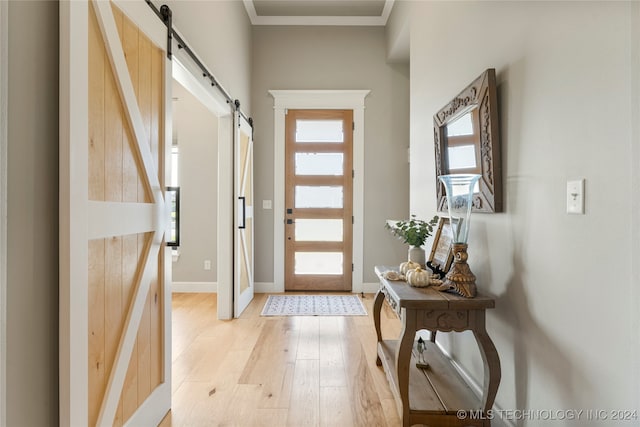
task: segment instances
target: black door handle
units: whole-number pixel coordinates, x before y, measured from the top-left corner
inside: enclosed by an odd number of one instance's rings
[[[237,198],[242,201],[242,225],[239,225],[238,229],[245,229],[246,227],[246,200],[245,196],[241,196]]]

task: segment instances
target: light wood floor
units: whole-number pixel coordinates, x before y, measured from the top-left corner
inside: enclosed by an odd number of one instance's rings
[[[173,294],[173,344],[172,409],[160,426],[198,426],[285,427],[320,426],[324,427],[375,426],[400,426],[395,404],[384,373],[376,364],[376,339],[372,314],[373,295],[367,293],[363,301],[369,315],[348,317],[260,317],[267,296],[259,293],[240,319],[229,321],[216,320],[216,294]],[[398,336],[401,324],[385,305],[382,312],[383,335],[387,337]]]

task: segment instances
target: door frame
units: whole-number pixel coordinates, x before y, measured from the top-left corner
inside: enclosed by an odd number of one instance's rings
[[[346,109],[353,110],[354,129],[353,134],[353,168],[354,172],[353,191],[353,259],[354,269],[352,273],[352,293],[364,292],[363,279],[364,208],[364,120],[365,98],[372,91],[368,90],[270,90],[269,94],[274,98],[274,198],[273,202],[274,214],[274,244],[273,248],[274,260],[274,282],[272,292],[285,292],[285,244],[284,240],[285,230],[285,199],[285,118],[287,109]]]
[[[229,203],[234,197],[234,182],[233,165],[234,153],[233,144],[234,138],[233,111],[220,91],[214,88],[207,79],[202,77],[200,69],[183,49],[179,49],[174,38],[173,45],[173,78],[184,87],[210,111],[218,118],[218,165],[228,165],[229,167],[218,167],[217,235],[218,240],[216,264],[217,272],[217,318],[223,320],[233,319],[233,276],[234,218],[233,203]],[[186,39],[180,34],[182,40]]]
[[[6,336],[7,278],[7,207],[8,203],[7,194],[8,187],[7,182],[7,175],[8,133],[7,129],[8,119],[8,13],[8,2],[0,1],[0,196],[0,326],[0,426],[6,425]]]

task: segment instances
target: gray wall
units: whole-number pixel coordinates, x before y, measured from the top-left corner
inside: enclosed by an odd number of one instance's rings
[[[431,115],[485,68],[492,66],[498,69],[507,213],[474,216],[470,240],[470,261],[481,289],[497,297],[497,308],[489,315],[488,326],[500,352],[504,374],[497,402],[504,408],[638,408],[638,299],[640,234],[638,229],[640,152],[638,140],[638,6],[621,3],[472,3],[416,3],[411,30],[411,142],[414,161],[411,172],[411,211],[427,217],[435,211]],[[11,426],[55,425],[58,418],[57,340],[58,304],[57,192],[58,114],[58,5],[54,2],[11,2],[9,8],[9,203],[7,357],[7,423]],[[408,72],[385,64],[383,29],[303,29],[255,28],[254,66],[249,68],[251,46],[248,22],[239,2],[226,2],[233,15],[209,14],[216,19],[238,19],[239,39],[219,33],[222,40],[193,36],[195,50],[204,52],[215,41],[238,51],[227,64],[222,53],[206,61],[245,107],[251,93],[256,121],[256,201],[273,198],[273,114],[268,89],[371,88],[366,110],[365,273],[375,264],[405,255],[403,247],[382,229],[382,219],[407,215],[406,178]],[[257,281],[272,281],[272,213],[257,209]],[[567,177],[587,177],[587,215],[574,217],[564,215],[564,187]],[[463,334],[443,342],[476,378],[480,378],[480,362],[471,337]],[[210,27],[199,17],[176,12],[188,4],[214,6],[222,2],[180,2],[173,11],[185,34],[192,28]],[[250,92],[249,71],[253,74],[254,89]],[[328,61],[346,66],[327,67]]]
[[[8,148],[8,234],[7,347],[6,421],[8,426],[33,427],[57,424],[58,416],[58,63],[58,2],[12,1],[9,5]]]
[[[409,2],[405,1],[396,1],[387,22],[385,29],[387,52],[388,61],[410,64],[410,16],[411,6]]]
[[[488,329],[498,348],[502,364],[502,379],[496,403],[505,409],[534,409],[601,408],[638,409],[638,353],[640,332],[638,328],[638,224],[640,154],[638,136],[639,70],[638,63],[639,13],[636,3],[590,2],[413,2],[411,33],[411,157],[424,159],[424,164],[411,166],[411,207],[425,216],[435,212],[432,116],[486,68],[496,67],[499,95],[506,213],[473,215],[469,245],[470,263],[481,291],[495,296],[497,307],[488,314]],[[481,384],[482,364],[471,334],[442,334],[441,342]],[[565,214],[566,180],[586,177],[586,216]],[[566,422],[545,422],[545,425],[562,425]],[[539,420],[521,424],[539,426]]]
[[[308,27],[255,27],[253,31],[253,53],[252,94],[253,116],[255,120],[255,179],[256,208],[255,251],[255,281],[260,282],[273,282],[273,238],[285,238],[273,235],[273,210],[262,210],[262,200],[273,200],[274,188],[274,157],[273,144],[274,130],[273,99],[267,92],[272,89],[369,89],[372,91],[365,100],[365,140],[364,201],[365,205],[364,228],[364,282],[376,282],[373,268],[375,264],[393,264],[406,258],[406,248],[383,228],[385,219],[406,217],[408,208],[408,174],[407,151],[409,140],[409,84],[408,65],[386,64],[386,44],[384,28]]]
[[[216,282],[217,230],[217,170],[218,166],[217,145],[218,119],[189,92],[179,84],[174,82],[173,123],[179,149],[179,183],[181,190],[181,236],[180,257],[173,265],[173,282]],[[203,268],[205,260],[211,260],[211,270],[207,271]]]
[[[168,4],[173,11],[173,25],[184,37],[186,41],[232,97],[241,101],[241,110],[251,116],[251,94],[250,89],[251,71],[251,25],[242,1],[228,0],[203,1],[198,0],[165,0],[153,2],[157,5]]]

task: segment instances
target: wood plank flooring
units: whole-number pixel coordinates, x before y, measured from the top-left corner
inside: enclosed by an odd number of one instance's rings
[[[258,294],[240,318],[232,321],[216,320],[216,294],[173,294],[172,410],[162,422],[160,427],[177,426],[301,427],[399,426],[400,422],[394,401],[384,373],[376,364],[376,338],[372,315],[373,295],[367,293],[363,301],[369,316],[336,317],[261,317],[260,313],[267,298],[266,294]],[[398,337],[401,324],[385,304],[382,313],[384,338]]]

